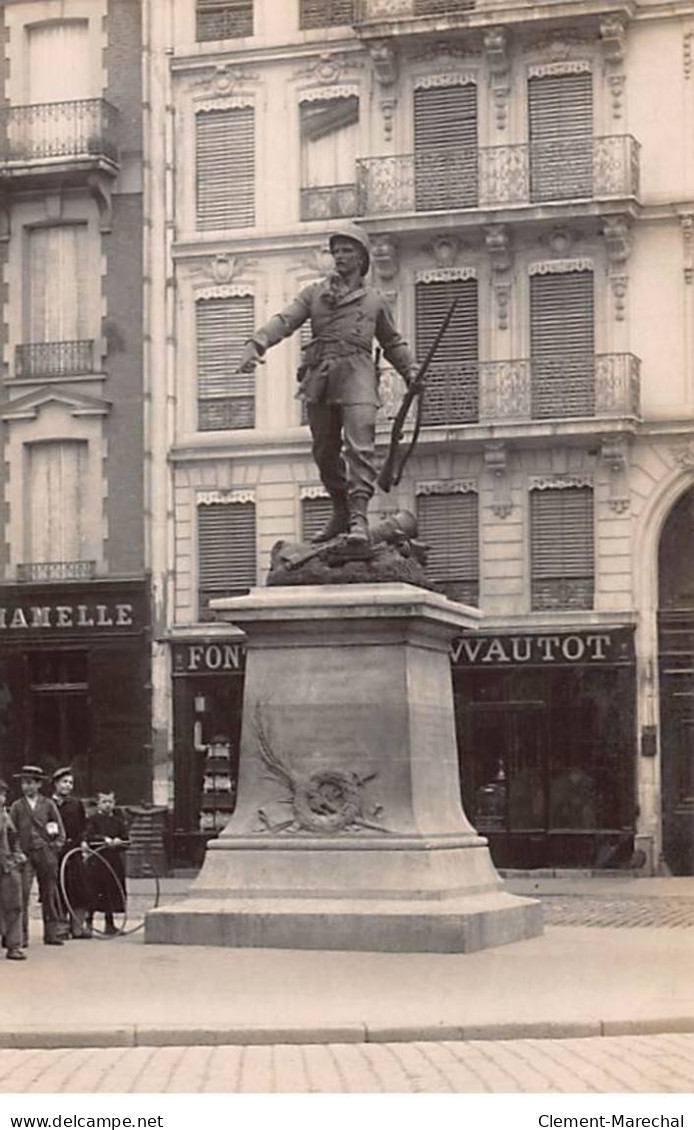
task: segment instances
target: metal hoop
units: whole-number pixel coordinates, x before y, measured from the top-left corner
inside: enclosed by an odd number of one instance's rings
[[[66,906],[71,916],[76,917],[75,912],[67,895],[66,886],[66,877],[68,861],[79,853],[82,857],[86,854],[97,859],[103,866],[107,868],[121,895],[124,907],[122,923],[115,935],[111,935],[92,927],[102,937],[127,936],[144,928],[144,920],[126,929],[128,918],[128,904],[127,893],[113,867],[102,854],[103,847],[95,849],[90,847],[82,848],[81,846],[73,848],[64,856],[60,867],[59,878],[60,890]],[[145,877],[154,882],[154,897],[151,909],[155,909],[159,905],[160,893],[160,885],[159,876],[150,866],[151,874]]]

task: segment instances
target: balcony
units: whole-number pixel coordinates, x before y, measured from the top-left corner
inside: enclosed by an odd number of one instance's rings
[[[339,185],[302,188],[300,195],[300,221],[318,221],[330,219],[352,217],[358,214],[358,189],[354,183]]]
[[[90,374],[95,371],[94,360],[94,340],[76,340],[74,341],[40,342],[18,345],[15,349],[15,378],[62,377]]]
[[[87,164],[89,168],[109,167],[114,173],[118,163],[117,134],[118,111],[103,99],[80,100],[10,107],[0,110],[0,175],[15,177],[57,168],[62,172],[71,166]]]
[[[594,19],[596,13],[615,15],[633,15],[633,6],[629,0],[595,0],[585,4],[573,3],[570,8],[574,9],[568,17],[566,0],[517,0],[511,3],[504,3],[500,0],[355,0],[354,22],[360,33],[377,35],[384,34],[384,25],[391,24],[390,32],[416,33],[421,30],[432,30],[439,33],[443,29],[439,20],[444,16],[449,27],[464,27],[470,23],[499,22],[499,9],[504,9],[503,23],[553,18],[574,23],[583,16],[588,20]],[[320,0],[305,0],[309,3],[318,4]]]
[[[422,424],[429,427],[448,427],[465,424],[510,425],[545,421],[637,419],[640,411],[640,360],[632,354],[601,354],[571,357],[562,361],[551,359],[529,359],[437,365],[433,364],[427,379]],[[403,385],[395,375],[387,371],[381,385],[382,411],[378,422],[383,425],[394,416],[403,394]]]
[[[65,561],[36,562],[17,564],[16,571],[17,581],[26,583],[37,582],[54,582],[80,580],[92,580],[96,575],[96,560],[74,560]]]
[[[497,209],[567,201],[636,198],[639,190],[639,145],[630,134],[597,138],[587,145],[566,142],[538,145],[523,144],[504,146],[432,150],[416,154],[365,158],[357,160],[357,206],[359,216],[370,217],[393,213],[410,213],[474,209]]]

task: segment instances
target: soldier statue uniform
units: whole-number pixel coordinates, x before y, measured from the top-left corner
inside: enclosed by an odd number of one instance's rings
[[[348,223],[330,236],[329,245],[335,261],[335,271],[325,280],[306,286],[292,303],[255,332],[244,348],[238,369],[248,371],[270,347],[293,333],[310,318],[312,337],[302,354],[299,396],[306,401],[313,444],[313,454],[323,484],[332,501],[332,515],[327,525],[313,540],[325,541],[346,532],[350,543],[359,544],[368,541],[367,508],[375,488],[377,473],[375,462],[375,424],[378,405],[378,377],[371,351],[374,337],[382,348],[385,359],[409,382],[417,367],[412,353],[396,329],[389,306],[381,293],[363,283],[371,261],[368,237],[356,226]]]

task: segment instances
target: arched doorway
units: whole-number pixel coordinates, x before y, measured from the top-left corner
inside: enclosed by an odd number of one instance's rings
[[[674,874],[694,874],[694,488],[690,488],[676,503],[667,519],[660,539],[658,563],[659,629],[663,843],[663,856]]]

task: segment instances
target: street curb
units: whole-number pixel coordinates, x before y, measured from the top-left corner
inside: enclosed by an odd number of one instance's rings
[[[656,1018],[566,1021],[526,1021],[452,1025],[443,1023],[438,1025],[376,1026],[360,1022],[320,1027],[309,1025],[302,1027],[223,1026],[206,1028],[159,1025],[132,1025],[47,1028],[29,1027],[11,1030],[0,1030],[0,1049],[24,1050],[70,1048],[236,1046],[429,1042],[535,1040],[683,1033],[694,1033],[694,1016]]]

